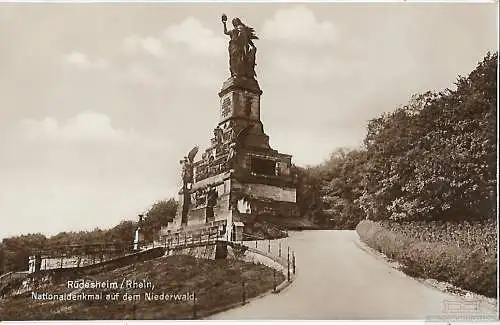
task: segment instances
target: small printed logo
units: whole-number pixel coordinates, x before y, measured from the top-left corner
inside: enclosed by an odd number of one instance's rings
[[[480,308],[481,302],[475,299],[473,300],[443,300],[443,312],[448,314],[465,313],[471,313],[480,312]]]
[[[428,315],[426,318],[426,322],[452,322],[488,321],[496,320],[498,319],[498,315],[494,313],[481,310],[481,301],[476,299],[459,299],[455,300],[451,299],[447,299],[443,301],[443,313],[439,315]]]

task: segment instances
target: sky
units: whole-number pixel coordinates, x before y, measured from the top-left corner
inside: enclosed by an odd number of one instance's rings
[[[257,32],[257,77],[263,92],[261,100],[261,118],[273,148],[293,156],[293,162],[301,166],[321,163],[338,147],[354,148],[362,144],[368,120],[407,103],[412,94],[452,87],[458,75],[466,76],[489,51],[498,51],[498,4],[331,3],[327,4],[180,4],[16,4],[0,3],[0,239],[8,236],[39,232],[50,236],[59,232],[111,227],[123,220],[134,220],[155,201],[174,197],[180,185],[180,159],[196,144],[206,149],[218,120],[220,87],[229,76],[227,46],[228,40],[222,32],[221,13],[240,18]]]

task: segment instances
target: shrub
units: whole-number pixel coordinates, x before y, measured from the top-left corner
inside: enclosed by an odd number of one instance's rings
[[[496,297],[497,291],[497,271],[496,250],[485,249],[480,240],[470,241],[476,243],[477,247],[453,245],[446,241],[452,238],[460,243],[460,236],[455,230],[454,237],[439,236],[439,231],[449,229],[450,225],[438,228],[437,234],[431,236],[432,226],[428,227],[423,237],[430,236],[436,239],[435,241],[424,241],[414,237],[418,237],[416,233],[412,231],[410,236],[400,229],[411,229],[411,224],[400,225],[392,224],[392,231],[386,228],[377,222],[365,220],[358,224],[356,229],[360,237],[366,244],[403,264],[402,270],[410,276],[425,278],[431,278],[442,281],[446,281],[458,287],[490,297]],[[424,228],[423,223],[418,226]]]

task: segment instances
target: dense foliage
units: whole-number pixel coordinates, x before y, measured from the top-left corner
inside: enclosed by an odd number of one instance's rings
[[[408,104],[390,113],[383,114],[369,122],[363,148],[351,151],[338,150],[322,165],[304,170],[298,192],[299,204],[306,207],[310,197],[319,197],[321,202],[314,202],[314,207],[319,207],[318,220],[329,222],[333,227],[353,229],[358,222],[366,217],[373,220],[455,221],[495,219],[496,215],[496,143],[497,71],[498,53],[492,54],[488,53],[484,59],[468,77],[458,77],[455,90],[447,89],[440,93],[429,92],[413,96]]]
[[[367,184],[364,195],[360,203],[363,209],[374,218],[400,220],[475,220],[495,217],[496,157],[496,72],[498,56],[488,54],[475,70],[467,78],[459,77],[456,91],[447,90],[441,93],[426,93],[416,97],[406,106],[370,122],[367,136],[365,140],[369,163],[367,167]]]
[[[495,241],[496,233],[494,221],[487,226],[479,224],[453,224],[448,222],[441,224],[428,222],[419,224],[415,227],[415,223],[385,222],[384,226],[377,222],[363,219],[356,228],[361,239],[371,247],[383,253],[390,258],[401,263],[403,271],[412,276],[423,278],[429,278],[448,282],[460,288],[468,290],[490,297],[497,297],[497,266]]]
[[[147,213],[142,226],[142,229],[145,236],[145,240],[148,242],[152,241],[160,228],[167,225],[168,223],[172,221],[175,216],[177,208],[177,202],[173,198],[168,200],[162,200],[155,202]]]
[[[300,208],[303,215],[313,214],[317,223],[335,228],[344,229],[354,229],[358,222],[364,218],[364,214],[357,202],[363,192],[364,176],[364,167],[366,160],[366,152],[363,150],[355,150],[339,149],[330,155],[330,159],[320,165],[301,170],[299,174],[299,185],[297,191],[297,200]]]
[[[386,229],[402,235],[413,240],[428,242],[437,242],[452,246],[459,248],[480,250],[487,254],[495,255],[497,248],[497,233],[495,220],[469,222],[465,221],[460,223],[435,221],[427,222],[417,222],[413,221],[409,222],[396,222],[387,220],[379,223]]]

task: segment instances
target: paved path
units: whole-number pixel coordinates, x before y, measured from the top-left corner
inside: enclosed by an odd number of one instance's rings
[[[443,293],[410,277],[395,269],[378,256],[362,248],[364,244],[360,243],[356,231],[304,231],[294,233],[281,244],[284,254],[288,244],[294,249],[297,261],[297,279],[284,291],[278,294],[272,294],[243,306],[210,317],[210,319],[231,319],[235,320],[254,319],[348,319],[362,320],[367,319],[426,319],[438,317],[453,318],[470,316],[477,317],[491,317],[496,314],[494,306],[480,302],[478,311],[465,311],[476,308],[476,300],[468,299],[466,303],[458,296]],[[276,251],[278,242],[274,242],[271,250]],[[267,247],[267,243],[260,243],[263,247]]]

